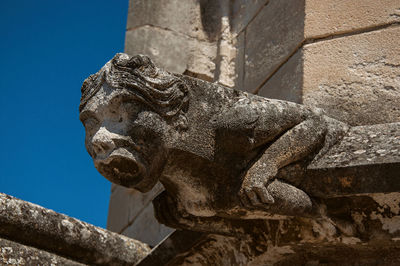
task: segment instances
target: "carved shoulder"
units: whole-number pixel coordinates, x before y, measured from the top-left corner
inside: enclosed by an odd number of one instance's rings
[[[322,119],[322,114],[317,110],[311,109],[299,104],[290,102],[270,99],[260,97],[251,95],[238,97],[236,101],[230,105],[223,108],[221,112],[217,113],[212,119],[215,129],[232,132],[243,133],[252,137],[256,146],[260,143],[264,143],[271,140],[304,121],[310,119]]]

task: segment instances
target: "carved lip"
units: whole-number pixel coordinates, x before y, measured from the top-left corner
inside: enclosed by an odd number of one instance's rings
[[[144,177],[146,170],[145,166],[140,160],[140,158],[127,151],[121,152],[120,150],[116,150],[109,155],[106,159],[94,159],[95,166],[101,174],[114,183],[124,186],[129,187],[133,187],[141,181]]]

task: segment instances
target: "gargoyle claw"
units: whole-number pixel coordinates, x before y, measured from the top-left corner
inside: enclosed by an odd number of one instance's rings
[[[258,187],[254,187],[253,189],[257,194],[259,198],[260,198],[263,203],[268,204],[273,204],[275,202],[274,199],[268,191],[266,187],[264,186],[260,187],[256,186]]]
[[[247,207],[251,207],[266,208],[266,204],[272,204],[275,202],[274,199],[265,187],[254,186],[252,187],[242,188],[239,194],[240,199],[243,206]]]

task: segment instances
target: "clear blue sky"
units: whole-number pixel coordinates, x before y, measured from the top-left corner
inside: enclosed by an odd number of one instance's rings
[[[78,109],[81,85],[84,79],[101,68],[115,53],[123,51],[128,4],[128,0],[85,0],[81,1],[61,0],[0,0],[0,7],[0,94],[0,134],[1,138],[0,167],[0,192],[20,198],[102,227],[106,224],[111,184],[98,173],[84,147],[84,129],[78,118]]]

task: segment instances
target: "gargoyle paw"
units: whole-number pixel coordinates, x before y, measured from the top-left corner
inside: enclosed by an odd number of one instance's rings
[[[272,196],[268,191],[264,184],[259,184],[261,185],[256,184],[258,185],[249,185],[245,186],[240,190],[239,195],[241,202],[245,207],[264,207],[266,203],[267,204],[272,204],[275,202],[273,197]]]

